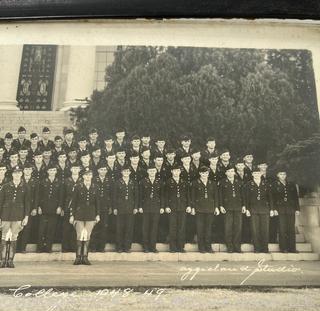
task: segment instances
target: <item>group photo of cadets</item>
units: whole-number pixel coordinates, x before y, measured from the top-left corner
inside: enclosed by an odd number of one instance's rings
[[[84,264],[89,266],[88,252],[104,252],[106,243],[115,244],[115,252],[131,252],[132,242],[141,244],[144,252],[158,253],[156,243],[167,243],[171,253],[185,253],[185,243],[197,243],[199,253],[213,253],[212,243],[225,243],[228,251],[241,253],[241,243],[253,243],[255,253],[269,253],[268,243],[279,243],[280,252],[296,252],[295,229],[295,216],[299,214],[298,188],[294,182],[289,181],[290,174],[284,167],[275,167],[273,176],[269,174],[266,159],[256,159],[250,150],[236,156],[222,146],[217,149],[215,136],[208,137],[202,146],[194,144],[190,134],[183,134],[176,145],[170,145],[163,136],[152,137],[147,133],[129,134],[121,127],[110,133],[101,133],[93,128],[84,136],[80,136],[72,129],[65,129],[63,135],[52,137],[48,127],[44,127],[41,133],[29,133],[21,126],[15,134],[7,133],[0,140],[0,193],[1,267],[14,267],[13,261],[16,252],[26,253],[27,244],[37,244],[37,252],[52,252],[53,243],[61,243],[61,252],[75,252],[75,265]]]

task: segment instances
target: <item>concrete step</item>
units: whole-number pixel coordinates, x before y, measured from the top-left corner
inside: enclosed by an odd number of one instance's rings
[[[310,243],[296,243],[296,247],[299,252],[308,253],[312,253],[312,248]],[[187,243],[185,245],[185,249],[188,253],[192,253],[198,252],[198,248],[197,244],[193,244]],[[226,244],[212,244],[212,247],[215,252],[227,252]],[[253,253],[254,249],[252,244],[242,244],[241,247],[242,252],[247,253]],[[157,243],[157,249],[161,252],[169,252],[169,244]],[[131,248],[132,252],[142,252],[143,250],[141,244],[133,243]],[[280,252],[279,245],[277,244],[269,244],[269,252]],[[115,251],[115,244],[105,244],[105,252],[111,252]],[[26,249],[28,253],[36,252],[36,244],[28,244]],[[53,244],[52,251],[57,252],[61,252],[61,244]]]
[[[296,233],[296,243],[304,243],[305,242],[305,238],[303,234],[302,233],[298,233],[297,235]]]
[[[156,254],[154,253],[145,253],[139,252],[125,253],[108,252],[104,253],[89,253],[90,260],[95,261],[257,261],[261,260],[270,261],[276,260],[277,261],[312,261],[319,260],[319,254],[313,253],[301,253],[295,254],[271,253],[267,254],[261,253],[233,253],[219,252],[211,254],[208,253],[204,254],[192,252],[188,253],[178,253],[160,252]],[[27,261],[31,262],[54,261],[73,261],[75,257],[75,253],[68,253],[54,252],[49,254],[45,253],[35,253],[17,254],[14,261]]]

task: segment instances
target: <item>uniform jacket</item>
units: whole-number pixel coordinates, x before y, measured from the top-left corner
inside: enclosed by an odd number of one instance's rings
[[[128,185],[124,182],[123,178],[120,178],[119,180],[115,182],[114,189],[114,209],[117,209],[119,215],[120,214],[131,214],[133,213],[133,209],[138,209],[139,207],[139,191],[137,183],[133,180],[129,179]]]
[[[210,180],[216,182],[217,184],[218,180],[218,176],[217,167],[214,172],[213,169],[209,167],[209,178]]]
[[[63,150],[68,154],[70,150],[74,148],[75,149],[77,149],[78,146],[76,142],[74,141],[71,142],[71,144],[68,144],[65,140],[62,145]]]
[[[30,213],[33,209],[37,209],[39,205],[39,184],[37,180],[35,178],[31,177],[27,182],[24,178],[24,181],[25,183],[28,188],[30,201]]]
[[[137,168],[135,171],[131,165],[130,168],[130,172],[131,170],[130,179],[132,179],[138,183],[147,176],[147,172],[138,164]]]
[[[228,178],[223,178],[225,179],[220,180],[218,184],[219,194],[219,205],[225,208],[226,211],[230,210],[231,211],[241,211],[242,207],[245,203],[243,190],[242,187],[242,183],[235,178],[233,184],[230,182]]]
[[[29,216],[30,210],[30,194],[27,186],[22,179],[20,183],[16,188],[12,180],[8,183],[4,184],[0,192],[0,219],[3,221],[21,221],[25,216]]]
[[[40,140],[38,143],[39,148],[42,150],[44,150],[45,147],[49,147],[52,151],[53,150],[55,146],[53,141],[52,140],[48,140],[46,144],[45,144],[43,140]]]
[[[139,207],[143,208],[143,212],[146,213],[158,213],[160,212],[160,208],[165,208],[165,194],[164,183],[160,180],[155,179],[152,185],[151,181],[150,181],[149,177],[147,177],[142,180],[141,181],[139,185]]]
[[[278,212],[280,214],[294,214],[295,212],[300,210],[299,201],[296,185],[294,183],[290,182],[286,182],[286,185],[282,184],[278,179],[273,185],[273,191],[274,207]]]
[[[97,187],[93,182],[88,190],[83,181],[82,182],[77,183],[74,189],[70,206],[70,215],[73,215],[75,220],[84,221],[94,221],[97,215],[100,215],[100,201]]]
[[[204,165],[209,166],[209,164],[210,166],[209,157],[216,152],[216,147],[213,152],[211,152],[207,149],[206,149],[201,152],[201,156],[200,160],[203,164]]]
[[[40,206],[42,210],[42,214],[46,214],[49,215],[56,214],[56,209],[59,207],[63,208],[63,198],[64,192],[63,185],[60,180],[56,176],[52,183],[48,178],[46,178],[40,182],[39,191],[39,206]]]
[[[182,164],[181,168],[181,172],[180,177],[181,178],[189,184],[190,187],[192,182],[192,181],[196,179],[197,179],[198,175],[199,175],[198,171],[199,170],[194,167],[196,166],[192,166],[190,162],[190,164],[189,171],[187,171],[185,167]]]
[[[173,211],[185,211],[188,206],[191,206],[190,189],[188,183],[180,178],[178,184],[172,177],[167,181],[166,186],[166,206],[167,206]]]
[[[196,213],[213,213],[215,208],[219,207],[219,196],[218,189],[216,183],[208,179],[206,186],[199,178],[192,183],[191,190],[191,195],[192,207],[195,208]]]
[[[273,208],[272,194],[266,182],[262,180],[261,181],[259,187],[253,180],[251,181],[250,181],[244,186],[246,198],[246,208],[249,210],[251,214],[269,214],[270,210],[274,209]]]
[[[70,176],[70,177],[66,179],[64,186],[64,211],[66,212],[70,212],[70,205],[73,194],[74,189],[77,183],[78,183],[82,180],[81,177],[78,177],[77,181],[73,181],[75,180]]]
[[[96,184],[100,202],[100,210],[103,211],[108,211],[109,208],[112,208],[113,204],[113,183],[109,179],[107,175],[102,181],[98,175],[95,180],[95,184]]]
[[[29,148],[30,144],[30,141],[26,139],[25,139],[22,141],[21,141],[17,138],[18,139],[14,139],[12,144],[13,146],[16,150],[20,150],[21,147],[24,147]]]
[[[67,178],[69,178],[71,175],[70,166],[67,161],[64,168],[62,168],[58,163],[57,166],[57,176],[61,181],[63,183],[65,182]]]
[[[47,177],[47,173],[46,168],[44,164],[43,163],[39,170],[36,166],[35,164],[34,167],[32,174],[32,177],[36,179],[39,183],[40,182],[46,178]]]

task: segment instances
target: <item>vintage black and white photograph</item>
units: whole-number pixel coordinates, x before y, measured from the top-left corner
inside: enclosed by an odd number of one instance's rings
[[[320,39],[319,24],[315,22],[263,21],[106,21],[100,21],[0,23],[0,198],[0,310],[281,310],[320,310],[320,131],[319,114],[320,74]]]

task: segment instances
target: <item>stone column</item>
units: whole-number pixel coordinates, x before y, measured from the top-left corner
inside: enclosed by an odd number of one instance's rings
[[[67,82],[65,100],[61,109],[61,111],[67,111],[72,108],[76,108],[80,106],[85,106],[89,103],[84,99],[88,98],[92,95],[94,82],[95,62],[96,50],[95,46],[71,46],[70,49]]]
[[[6,46],[2,45],[4,46],[0,46],[0,106],[0,110],[18,110],[16,97],[17,93],[20,67],[22,56],[23,45],[10,45]]]

